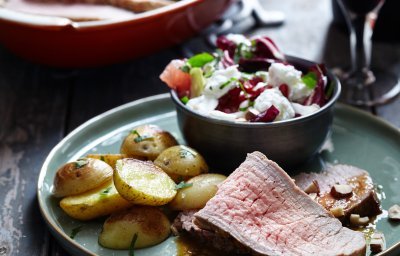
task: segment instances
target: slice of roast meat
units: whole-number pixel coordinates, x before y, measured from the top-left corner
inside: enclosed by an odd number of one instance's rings
[[[291,178],[274,162],[269,160],[261,152],[255,152],[248,155],[245,161],[221,184],[215,196],[207,203],[205,207],[196,213],[194,222],[199,228],[211,231],[223,237],[229,237],[236,241],[235,246],[240,245],[254,255],[365,255],[366,243],[362,233],[343,227],[341,222],[335,218],[324,208],[313,200],[295,184]]]
[[[347,224],[350,214],[358,214],[361,216],[375,216],[381,213],[380,205],[376,194],[372,180],[367,171],[361,169],[350,165],[335,165],[327,168],[327,170],[321,173],[302,173],[294,177],[296,185],[305,190],[313,181],[317,181],[319,188],[319,192],[316,197],[315,200],[329,211],[335,208],[343,208],[344,216],[338,218],[343,222]],[[352,193],[350,197],[338,198],[331,194],[331,189],[336,184],[352,186]]]
[[[199,210],[187,210],[189,211],[184,211],[178,214],[173,223],[171,227],[172,233],[177,236],[180,235],[185,235],[190,237],[204,244],[209,245],[220,251],[227,253],[230,255],[241,255],[246,251],[240,251],[241,247],[239,246],[234,246],[235,242],[232,238],[220,236],[213,231],[201,229],[201,228],[194,224],[194,214]]]

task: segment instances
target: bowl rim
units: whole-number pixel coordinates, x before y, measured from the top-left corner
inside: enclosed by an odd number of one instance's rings
[[[100,28],[106,28],[118,26],[130,25],[133,23],[145,22],[149,20],[159,18],[160,16],[167,15],[174,12],[178,12],[184,9],[186,9],[206,0],[181,0],[183,1],[176,2],[170,5],[141,13],[136,14],[131,18],[106,20],[86,21],[74,21],[68,18],[57,16],[52,16],[26,13],[9,9],[2,6],[0,6],[0,22],[6,22],[15,23],[22,25],[44,29],[49,29],[54,30],[54,28],[62,29],[67,27],[71,29],[79,31],[85,30],[96,30]]]
[[[174,90],[170,90],[170,94],[175,106],[190,115],[207,122],[220,125],[234,127],[258,128],[277,127],[287,126],[308,121],[317,117],[321,115],[333,107],[340,95],[341,91],[341,84],[337,76],[336,76],[327,68],[327,76],[330,81],[334,82],[335,86],[334,91],[331,97],[327,103],[317,111],[310,115],[297,117],[293,118],[269,123],[259,122],[243,122],[224,120],[219,119],[212,117],[207,117],[187,108],[181,101]],[[317,63],[308,60],[293,56],[285,55],[290,65],[292,62],[300,62],[304,65],[312,65]]]

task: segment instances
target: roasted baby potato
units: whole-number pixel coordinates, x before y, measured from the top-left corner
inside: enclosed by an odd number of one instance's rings
[[[149,161],[144,161],[133,159],[123,159],[117,161],[114,173],[114,183],[119,193],[127,200],[136,204],[157,206],[166,204],[172,200],[176,194],[176,185],[172,179],[160,168]]]
[[[111,180],[102,186],[93,190],[84,193],[79,195],[64,197],[60,202],[60,206],[66,214],[75,219],[82,220],[84,221],[94,219],[101,216],[105,216],[118,211],[131,207],[133,204],[129,202],[120,196],[114,185],[112,180]]]
[[[154,163],[165,171],[175,182],[179,182],[190,178],[198,175],[202,173],[208,173],[208,166],[202,156],[198,152],[191,148],[183,145],[178,145],[166,149],[157,157]]]
[[[163,130],[157,126],[153,125],[143,125],[133,129],[130,133],[124,140],[121,146],[120,152],[134,158],[140,157],[144,157],[149,160],[155,160],[159,154],[167,148],[178,144],[175,138],[168,132]]]
[[[88,191],[100,186],[106,182],[112,179],[113,170],[111,166],[104,162],[96,159],[87,158],[83,158],[73,162],[67,163],[59,168],[55,176],[54,181],[53,194],[57,197],[61,197],[75,195]]]
[[[116,161],[120,159],[126,158],[130,157],[128,155],[124,154],[89,154],[85,157],[89,158],[98,159],[103,161],[110,165],[113,168],[115,168]],[[138,157],[138,159],[142,160],[146,160],[146,158],[142,157]]]
[[[217,185],[224,181],[226,178],[226,176],[219,174],[201,174],[201,175],[194,177],[190,179],[185,183],[187,187],[180,189],[174,199],[170,202],[169,206],[175,210],[183,210],[200,209],[204,207],[208,201],[210,199],[214,196],[218,189]]]
[[[135,235],[136,239],[134,243],[134,248],[141,248],[155,245],[165,240],[170,235],[170,223],[168,219],[161,210],[155,207],[143,206],[134,206],[131,208],[124,211],[112,214],[105,222],[99,237],[99,244],[104,247],[114,249],[129,249],[131,243]]]

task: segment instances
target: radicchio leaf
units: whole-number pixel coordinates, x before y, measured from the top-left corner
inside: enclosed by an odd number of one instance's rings
[[[258,83],[263,82],[263,78],[259,77],[256,76],[251,79],[243,82],[243,87],[247,95],[247,97],[250,101],[254,101],[266,88],[265,87],[261,87],[257,89],[255,88]]]
[[[271,64],[275,62],[275,60],[271,59],[263,58],[259,57],[255,57],[250,59],[241,58],[239,61],[239,70],[243,72],[253,73],[257,71],[267,71],[271,65]]]
[[[235,62],[234,61],[227,50],[226,49],[223,53],[223,58],[222,56],[221,63],[223,64],[224,68],[228,68],[227,67],[235,65]]]
[[[281,90],[282,95],[286,97],[287,99],[289,95],[289,88],[287,84],[281,84],[279,87],[280,92]]]
[[[219,36],[216,41],[217,47],[223,51],[227,51],[228,52],[230,57],[233,59],[234,54],[237,46],[236,45],[233,41],[229,40],[226,36]]]
[[[226,113],[233,113],[238,111],[240,103],[245,100],[246,100],[245,96],[242,92],[242,88],[236,87],[227,92],[224,96],[220,97],[218,101],[219,101],[218,105],[215,109]]]
[[[279,115],[280,111],[273,105],[265,111],[256,116],[252,119],[248,121],[252,122],[270,122],[274,121],[277,116]]]
[[[308,97],[306,99],[303,105],[309,105],[316,104],[322,107],[326,102],[328,100],[325,94],[325,86],[324,75],[326,72],[325,66],[321,64],[317,65],[314,65],[309,68],[309,72],[312,72],[316,74],[317,84],[312,94]]]
[[[269,37],[256,37],[251,39],[254,40],[255,44],[255,55],[258,57],[273,59],[284,61],[285,61],[285,58],[276,45]]]

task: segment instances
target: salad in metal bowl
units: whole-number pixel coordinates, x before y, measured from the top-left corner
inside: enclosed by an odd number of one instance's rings
[[[309,67],[308,70],[300,70],[289,63],[273,41],[269,38],[264,36],[256,36],[249,38],[239,34],[228,34],[217,39],[217,50],[213,53],[200,53],[188,59],[171,61],[160,76],[161,80],[165,82],[170,88],[176,91],[179,97],[186,107],[198,113],[209,117],[237,122],[274,122],[309,115],[317,111],[328,101],[332,94],[333,88],[328,82],[325,67],[320,64]]]

